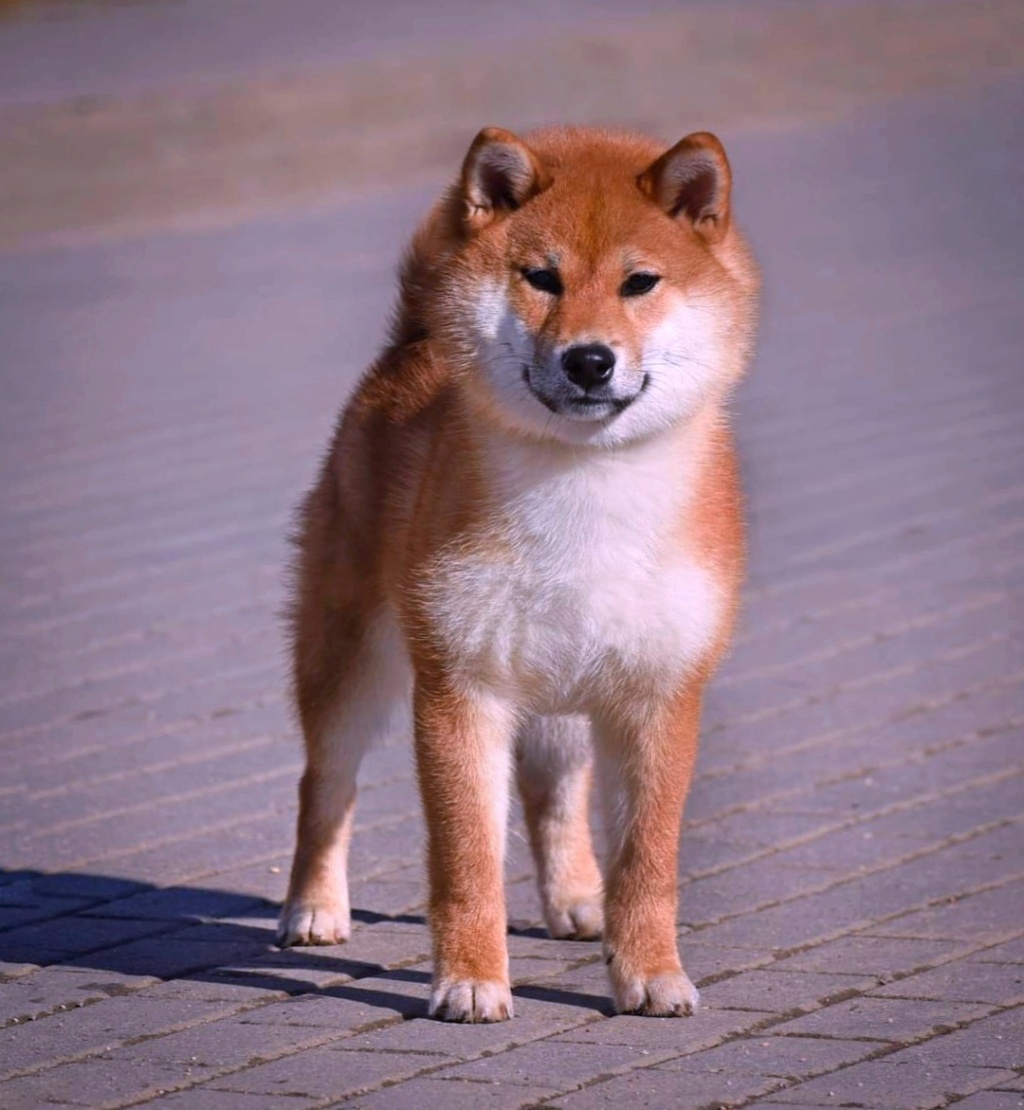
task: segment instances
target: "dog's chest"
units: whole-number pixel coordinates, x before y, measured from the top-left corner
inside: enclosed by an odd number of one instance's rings
[[[466,678],[489,686],[540,713],[585,709],[624,681],[671,688],[688,668],[698,663],[716,637],[721,606],[713,577],[674,539],[680,521],[680,493],[664,475],[602,470],[594,467],[547,474],[525,473],[481,529],[477,541],[447,550],[438,560],[430,591],[430,613],[450,659]]]

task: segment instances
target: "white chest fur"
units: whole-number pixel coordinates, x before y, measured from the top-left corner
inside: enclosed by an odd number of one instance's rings
[[[569,455],[561,448],[505,448],[495,457],[496,508],[481,527],[481,541],[443,550],[434,567],[427,601],[431,620],[464,678],[491,688],[536,712],[583,711],[607,695],[612,685],[633,679],[669,689],[706,654],[716,636],[723,606],[714,578],[689,555],[678,538],[692,476],[684,453],[661,445],[638,446],[627,452]]]

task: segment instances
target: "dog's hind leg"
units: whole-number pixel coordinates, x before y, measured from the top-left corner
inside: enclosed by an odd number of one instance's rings
[[[603,894],[601,876],[594,855],[588,817],[592,762],[589,722],[581,716],[533,717],[522,726],[517,741],[516,757],[517,777],[538,875],[538,882],[545,920],[553,938],[590,939],[600,937],[603,926]]]
[[[324,623],[313,630],[297,628],[296,658],[297,700],[306,743],[307,763],[300,784],[296,848],[287,898],[279,920],[278,941],[280,946],[337,944],[349,939],[350,909],[346,860],[355,816],[356,776],[363,757],[373,741],[403,727],[410,729],[411,671],[393,620],[382,611],[361,622],[325,616],[316,618]]]

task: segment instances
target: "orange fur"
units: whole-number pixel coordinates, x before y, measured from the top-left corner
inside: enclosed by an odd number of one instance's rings
[[[300,522],[293,629],[296,702],[307,745],[295,860],[281,927],[281,943],[333,943],[348,938],[349,912],[345,865],[359,759],[375,735],[400,726],[392,710],[413,705],[418,776],[427,820],[435,973],[431,1012],[453,1020],[499,1020],[511,1015],[501,874],[506,798],[514,753],[548,927],[557,936],[604,936],[612,986],[619,1009],[658,1014],[688,1013],[697,1001],[675,949],[677,831],[695,756],[702,689],[728,642],[742,570],[743,542],[737,469],[723,405],[749,357],[758,277],[731,216],[729,163],[713,135],[692,135],[667,152],[645,137],[576,129],[541,131],[526,139],[489,128],[474,141],[460,177],[418,230],[402,270],[400,304],[390,342],[347,406]],[[588,721],[604,782],[611,846],[603,884],[590,843],[587,809],[592,757]]]

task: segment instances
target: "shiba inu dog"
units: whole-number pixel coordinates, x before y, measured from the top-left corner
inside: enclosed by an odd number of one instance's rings
[[[427,824],[434,972],[430,1013],[450,1021],[498,1021],[512,1016],[502,876],[506,814],[513,767],[522,794],[546,922],[553,937],[602,938],[617,1009],[653,1015],[688,1015],[699,998],[681,964],[676,941],[677,847],[683,805],[695,759],[702,692],[730,636],[744,559],[737,468],[723,405],[750,357],[757,286],[756,268],[730,213],[730,166],[717,138],[694,133],[667,151],[646,138],[597,130],[552,128],[526,137],[488,127],[472,143],[458,180],[419,227],[405,261],[392,339],[346,406],[318,480],[302,507],[293,620],[295,693],[308,756],[300,788],[297,847],[278,939],[283,946],[346,941],[351,924],[346,869],[360,760],[373,738],[402,726],[402,709],[412,707],[418,777]],[[610,845],[603,876],[594,857],[587,812],[592,763],[601,783]]]

